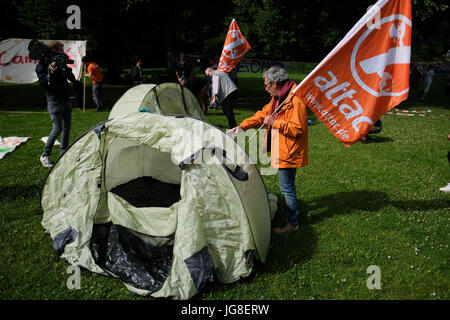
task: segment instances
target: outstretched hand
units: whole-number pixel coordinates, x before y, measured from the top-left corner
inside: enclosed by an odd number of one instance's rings
[[[227,135],[231,135],[231,136],[233,139],[237,137],[236,136],[241,132],[243,132],[243,131],[242,127],[238,126],[236,127],[235,127],[231,129],[229,129],[226,133]]]

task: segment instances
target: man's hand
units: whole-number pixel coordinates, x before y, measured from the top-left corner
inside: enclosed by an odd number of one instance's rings
[[[236,127],[235,127],[227,131],[226,134],[231,135],[233,139],[241,132],[243,132],[243,131],[242,127],[238,126]]]
[[[271,115],[267,116],[266,116],[264,120],[264,124],[271,126],[273,126],[274,122],[275,124],[276,119]]]
[[[210,105],[211,106],[213,106],[214,105],[216,100],[216,96],[214,95],[211,100]]]
[[[52,62],[49,66],[48,69],[49,67],[50,72],[53,72],[57,69],[56,62]]]

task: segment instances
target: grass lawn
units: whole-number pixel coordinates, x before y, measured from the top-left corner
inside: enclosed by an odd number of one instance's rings
[[[358,143],[349,148],[343,146],[310,111],[310,118],[314,123],[309,129],[309,165],[297,171],[296,184],[302,213],[300,229],[296,233],[273,237],[267,262],[257,266],[252,277],[230,284],[210,283],[194,298],[204,300],[227,299],[431,299],[446,300],[450,298],[449,256],[450,228],[450,195],[438,190],[450,182],[450,171],[446,155],[450,148],[450,142],[446,139],[450,131],[450,110],[449,97],[443,92],[444,78],[438,74],[433,83],[426,102],[420,102],[414,94],[397,109],[432,110],[429,117],[386,115],[382,117],[383,129],[369,145]],[[17,136],[31,138],[0,161],[0,300],[17,299],[149,299],[133,295],[118,279],[94,274],[83,270],[81,274],[81,290],[69,290],[66,285],[68,263],[57,257],[49,236],[44,234],[41,225],[40,190],[48,172],[38,161],[44,145],[39,139],[48,135],[51,125],[42,90],[36,84],[28,85],[0,85],[0,133],[2,137]],[[270,100],[265,92],[261,75],[239,74],[240,97],[234,109],[238,123],[251,115]],[[87,111],[73,110],[71,142],[91,127],[107,118],[108,111],[95,113],[88,86]],[[117,99],[128,89],[124,86],[104,85],[105,107],[109,110]],[[366,285],[368,277],[367,268],[372,265],[378,266],[381,273],[381,289],[370,290]],[[278,196],[280,208],[285,205],[279,189],[278,176],[263,176],[267,191]],[[221,110],[209,112],[205,119],[221,127],[226,128],[226,119]],[[276,214],[273,223],[278,226],[284,219],[283,214]],[[297,83],[305,75],[290,75]],[[57,158],[58,147],[53,149],[52,160]]]

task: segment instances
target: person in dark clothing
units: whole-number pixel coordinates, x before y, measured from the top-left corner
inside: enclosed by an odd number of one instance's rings
[[[81,109],[83,106],[83,90],[82,83],[81,81],[77,81],[73,83],[74,94],[74,100],[75,106],[77,109]]]
[[[69,100],[70,90],[70,86],[68,80],[74,83],[78,83],[72,72],[71,68],[62,68],[54,62],[40,61],[35,68],[39,83],[46,91],[47,109],[50,114],[52,121],[52,129],[45,145],[44,150],[40,158],[42,165],[49,168],[53,165],[49,160],[55,140],[61,134],[60,156],[67,150],[69,143],[71,121],[72,107]],[[50,49],[64,52],[64,46],[61,42],[55,41],[51,41],[48,45]]]
[[[190,62],[185,59],[185,54],[180,52],[179,59],[176,64],[175,74],[176,74],[178,81],[181,85],[186,87],[189,89],[193,88],[192,87],[192,81],[194,77],[194,70],[193,66]]]
[[[367,135],[361,138],[360,142],[364,144],[368,144],[372,142],[372,137],[368,134],[376,134],[382,131],[382,123],[380,119],[378,119],[375,123],[374,125],[368,133]]]
[[[135,65],[131,68],[129,74],[130,80],[133,86],[134,86],[145,83],[144,82],[144,80],[142,66],[142,60],[138,60]]]
[[[450,193],[450,183],[447,184],[447,185],[441,188],[440,187],[440,191],[442,191],[446,193]],[[450,151],[448,151],[447,155],[447,159],[450,165]],[[447,135],[447,140],[449,140],[450,142],[450,134]]]

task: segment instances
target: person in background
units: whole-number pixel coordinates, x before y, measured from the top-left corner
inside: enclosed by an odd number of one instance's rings
[[[208,84],[207,94],[208,94],[209,107],[212,109],[216,110],[218,104],[216,100],[214,104],[211,104],[212,98],[212,77],[206,76]],[[213,58],[209,59],[209,67],[214,69],[215,70],[216,70],[218,66],[217,62]]]
[[[190,62],[186,60],[185,55],[182,51],[179,55],[179,59],[176,64],[175,74],[176,74],[178,81],[181,85],[186,87],[190,89],[192,85],[192,80],[194,77],[194,70],[193,66]]]
[[[238,95],[238,90],[236,86],[227,73],[208,67],[204,74],[212,79],[212,98],[210,102],[211,107],[217,103],[222,105],[222,109],[227,118],[228,124],[228,130],[236,126],[236,122],[233,110],[233,105]]]
[[[238,66],[235,66],[229,73],[231,79],[232,79],[236,86],[238,86],[238,70],[237,72]]]
[[[99,66],[97,63],[89,61],[89,60],[86,56],[82,58],[82,62],[87,65],[87,72],[84,76],[91,78],[92,82],[92,96],[94,101],[96,105],[96,111],[98,112],[103,110],[103,77]]]
[[[130,80],[132,84],[132,86],[134,86],[145,83],[144,82],[144,78],[143,76],[142,63],[143,63],[141,59],[139,59],[134,66],[131,67],[129,74]]]
[[[298,96],[290,93],[296,88],[295,82],[291,81],[285,69],[274,65],[264,73],[264,83],[265,89],[272,97],[269,103],[251,117],[241,122],[238,126],[226,132],[234,137],[242,130],[259,127],[265,124],[267,130],[262,149],[267,152],[271,152],[271,166],[278,169],[280,188],[285,198],[286,204],[286,221],[284,226],[272,229],[275,234],[282,234],[296,231],[299,226],[298,220],[300,212],[298,205],[295,181],[296,172],[297,168],[306,166],[308,162],[308,119],[307,108]]]
[[[370,130],[367,135],[362,138],[361,138],[360,142],[364,144],[368,144],[372,142],[372,137],[368,134],[376,134],[382,131],[382,123],[380,119],[378,119]]]
[[[425,101],[425,97],[427,94],[429,90],[432,83],[432,79],[434,75],[434,70],[433,70],[431,65],[428,65],[427,70],[425,71],[423,75],[424,79],[424,86],[423,93],[420,100],[423,101]]]
[[[446,193],[450,193],[450,183],[449,183],[444,187],[440,188],[440,191],[442,191]],[[447,154],[447,158],[450,165],[450,150]],[[450,141],[450,134],[448,134],[447,139],[448,140]]]
[[[52,167],[53,163],[49,160],[55,140],[61,133],[60,156],[66,151],[69,145],[69,141],[71,124],[72,107],[69,100],[70,90],[69,81],[75,84],[78,83],[73,74],[71,68],[67,67],[62,67],[55,62],[43,61],[39,61],[35,68],[39,83],[46,91],[47,109],[51,117],[52,123],[52,129],[46,142],[43,153],[40,157],[40,161],[44,167]],[[56,41],[51,41],[47,46],[52,50],[64,52],[64,47],[63,43]]]
[[[419,71],[416,63],[411,63],[410,74],[410,85],[411,93],[418,94],[419,94],[420,90],[421,73]]]

